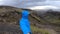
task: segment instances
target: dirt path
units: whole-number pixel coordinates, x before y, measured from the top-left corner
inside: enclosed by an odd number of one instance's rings
[[[0,34],[22,34],[22,32],[19,27],[18,25],[1,25],[0,23]]]

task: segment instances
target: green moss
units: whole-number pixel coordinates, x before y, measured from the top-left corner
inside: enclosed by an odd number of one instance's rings
[[[50,34],[48,31],[40,28],[34,27],[36,26],[31,26],[32,32],[34,33],[38,32],[36,33],[43,34]]]

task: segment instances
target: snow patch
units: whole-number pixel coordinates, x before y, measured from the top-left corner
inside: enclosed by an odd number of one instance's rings
[[[58,7],[54,6],[35,6],[33,7],[28,7],[28,9],[35,10],[43,10],[54,9],[60,9]]]

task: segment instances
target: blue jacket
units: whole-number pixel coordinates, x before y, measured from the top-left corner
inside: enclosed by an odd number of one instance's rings
[[[29,19],[28,18],[29,14],[28,10],[23,10],[22,13],[22,18],[20,20],[20,27],[24,34],[26,34],[30,32],[31,32]]]

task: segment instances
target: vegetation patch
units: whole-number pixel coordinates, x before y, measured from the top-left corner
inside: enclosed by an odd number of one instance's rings
[[[31,27],[33,34],[35,33],[42,34],[51,34],[46,30],[33,26],[31,26]]]

